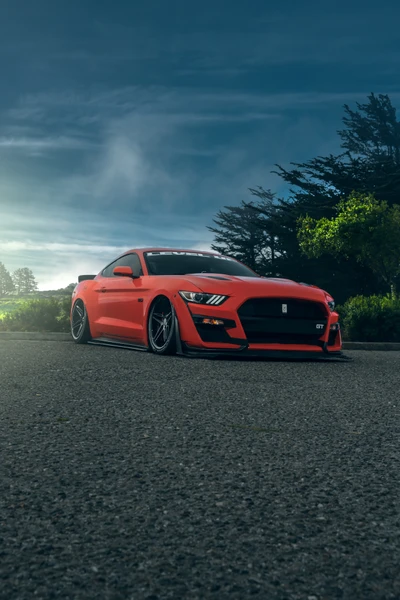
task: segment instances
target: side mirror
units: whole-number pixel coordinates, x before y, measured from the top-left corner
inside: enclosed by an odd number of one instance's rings
[[[113,275],[118,276],[123,276],[133,278],[138,278],[139,276],[133,274],[133,271],[131,267],[127,266],[118,266],[113,269]]]

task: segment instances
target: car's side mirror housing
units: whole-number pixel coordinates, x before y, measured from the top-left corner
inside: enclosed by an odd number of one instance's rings
[[[139,278],[139,276],[134,274],[132,268],[129,266],[118,266],[113,269],[113,275],[116,276],[122,276],[129,277],[135,279],[135,278]]]

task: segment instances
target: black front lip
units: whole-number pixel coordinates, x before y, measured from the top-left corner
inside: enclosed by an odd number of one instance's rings
[[[216,350],[208,348],[194,348],[182,342],[182,352],[179,354],[192,358],[221,358],[225,357],[248,358],[277,358],[281,360],[288,360],[292,359],[299,360],[310,360],[329,361],[341,359],[342,360],[353,360],[344,354],[341,350],[333,352],[321,352],[293,350],[249,350],[247,346],[243,346],[237,349]]]
[[[282,360],[293,359],[331,360],[335,359],[352,360],[344,355],[342,351],[334,351],[330,352],[325,350],[323,352],[311,351],[275,350],[253,349],[249,350],[247,342],[236,349],[208,349],[197,347],[190,347],[185,342],[181,342],[181,346],[179,354],[189,357],[207,358],[228,357],[228,356],[243,357],[277,358]]]

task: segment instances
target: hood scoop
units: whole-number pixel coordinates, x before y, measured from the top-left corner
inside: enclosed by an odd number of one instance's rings
[[[217,280],[230,281],[232,280],[227,278],[226,277],[218,276],[207,275],[202,273],[198,274],[198,275],[203,277]]]

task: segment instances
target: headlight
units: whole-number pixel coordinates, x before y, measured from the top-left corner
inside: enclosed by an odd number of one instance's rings
[[[197,292],[179,291],[179,293],[184,300],[188,302],[192,302],[197,304],[220,305],[226,300],[228,296],[203,293]]]
[[[331,300],[333,301],[329,301],[327,302],[329,307],[331,311],[333,311],[335,307],[335,301]]]

